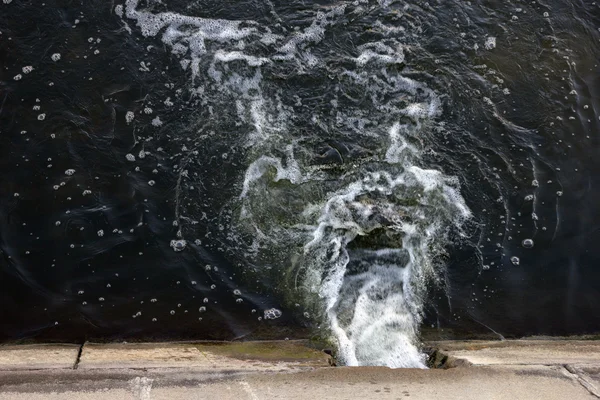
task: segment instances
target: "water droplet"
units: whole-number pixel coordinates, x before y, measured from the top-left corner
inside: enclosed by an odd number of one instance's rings
[[[171,315],[175,315],[175,310],[171,310],[170,313]]]
[[[511,261],[513,265],[519,265],[520,263],[520,259],[518,257],[514,256],[512,257],[511,257],[510,261]]]

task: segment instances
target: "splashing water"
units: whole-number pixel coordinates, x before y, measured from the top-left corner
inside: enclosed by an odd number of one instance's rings
[[[368,12],[360,6],[368,2],[344,3],[315,11],[313,20],[302,29],[291,32],[281,29],[275,32],[253,21],[231,21],[192,17],[170,12],[157,13],[139,8],[138,0],[126,0],[124,21],[135,20],[144,37],[158,36],[180,59],[182,68],[192,70],[189,91],[207,108],[211,120],[225,114],[235,119],[236,136],[224,133],[219,137],[243,153],[247,168],[239,178],[239,196],[227,206],[238,213],[231,223],[230,245],[255,264],[277,269],[290,298],[301,303],[314,319],[322,318],[337,341],[342,361],[348,365],[386,365],[392,367],[424,367],[424,359],[418,348],[418,330],[429,283],[435,281],[441,267],[438,260],[448,242],[450,233],[459,234],[463,223],[471,214],[460,195],[458,180],[421,164],[421,152],[442,128],[435,120],[440,114],[441,100],[427,85],[404,75],[404,30],[381,23],[372,27],[379,38],[361,37],[352,54],[330,56],[326,52],[345,23]],[[329,75],[329,81],[309,83],[304,78],[318,73]],[[266,310],[265,319],[279,318],[281,311]],[[284,93],[280,76],[288,76]]]

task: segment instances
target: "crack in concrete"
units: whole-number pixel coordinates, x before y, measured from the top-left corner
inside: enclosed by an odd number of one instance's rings
[[[77,356],[72,368],[74,370],[78,369],[78,368],[83,350],[84,345],[85,347],[85,341],[84,343],[80,345]]]
[[[580,383],[589,393],[598,398],[600,398],[600,392],[593,382],[591,378],[584,372],[578,368],[574,366],[567,364],[562,365],[566,371],[567,376],[568,376]]]

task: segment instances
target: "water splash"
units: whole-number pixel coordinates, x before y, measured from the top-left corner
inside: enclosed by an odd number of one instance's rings
[[[289,299],[304,305],[303,315],[324,321],[338,342],[342,361],[348,365],[386,365],[392,367],[424,367],[424,359],[418,348],[418,330],[429,282],[435,281],[441,267],[436,260],[444,251],[450,232],[459,233],[470,212],[460,195],[458,180],[423,165],[420,154],[426,142],[432,142],[441,106],[440,97],[424,84],[403,75],[404,47],[402,40],[405,31],[379,22],[371,27],[384,38],[359,45],[342,62],[323,56],[322,49],[332,45],[330,31],[368,11],[345,3],[316,11],[312,23],[302,30],[276,32],[253,21],[227,21],[193,17],[167,12],[159,13],[138,9],[138,0],[126,0],[125,16],[136,21],[144,37],[159,36],[181,60],[182,69],[191,68],[190,92],[215,116],[214,106],[235,119],[237,137],[219,137],[245,154],[246,170],[239,176],[239,194],[227,208],[240,211],[230,223],[229,246],[267,274],[276,274]],[[330,87],[315,100],[320,87],[306,88],[302,77],[315,71],[331,77]],[[286,85],[299,85],[292,99],[281,87],[280,75],[298,78],[298,83],[288,78]],[[265,310],[265,319],[278,318],[281,311]]]

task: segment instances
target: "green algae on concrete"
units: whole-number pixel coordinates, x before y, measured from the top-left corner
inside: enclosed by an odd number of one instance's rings
[[[282,341],[259,341],[237,342],[215,342],[197,343],[193,345],[202,352],[244,360],[250,360],[274,362],[298,362],[307,365],[312,364],[317,365],[330,364],[331,357],[327,354],[323,352],[310,347],[307,341],[299,340],[286,340]]]

